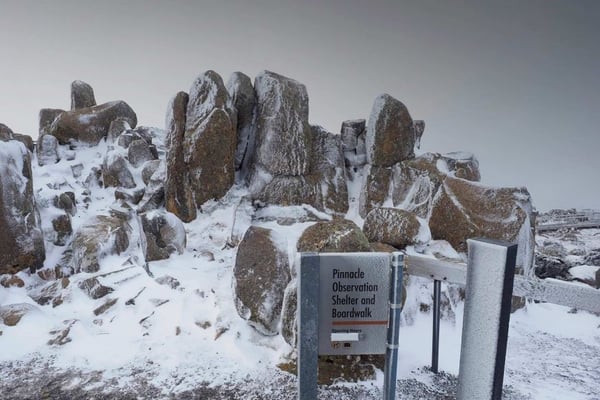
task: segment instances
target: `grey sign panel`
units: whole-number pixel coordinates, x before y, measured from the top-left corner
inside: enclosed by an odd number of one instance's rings
[[[387,253],[332,253],[320,255],[319,336],[319,354],[328,355],[376,354],[385,354],[389,312],[390,274],[391,255]]]

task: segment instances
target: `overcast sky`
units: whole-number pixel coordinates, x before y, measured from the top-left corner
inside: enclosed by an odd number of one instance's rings
[[[163,127],[167,103],[178,90],[187,90],[196,76],[209,68],[219,72],[225,81],[234,70],[253,76],[266,68],[298,80],[306,85],[310,96],[310,121],[338,133],[343,119],[368,118],[374,97],[386,92],[404,102],[414,118],[427,121],[421,150],[437,152],[472,151],[479,159],[483,183],[494,186],[527,186],[538,210],[573,207],[600,209],[600,0],[399,1],[307,0],[223,1],[0,1],[0,121],[18,132],[37,136],[38,109],[70,107],[70,82],[78,78],[93,85],[98,103],[121,99],[133,106],[140,124]]]

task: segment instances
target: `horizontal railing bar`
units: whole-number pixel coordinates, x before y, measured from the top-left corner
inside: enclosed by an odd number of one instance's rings
[[[513,295],[525,297],[529,299],[571,307],[592,312],[600,313],[600,290],[584,284],[564,281],[549,278],[545,279],[529,278],[516,274],[514,280]],[[406,271],[409,275],[423,277],[464,286],[466,282],[467,264],[436,259],[425,256],[415,255],[406,255],[405,260]]]

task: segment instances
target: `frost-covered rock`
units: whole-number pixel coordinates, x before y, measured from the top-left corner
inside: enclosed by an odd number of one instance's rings
[[[282,305],[285,289],[290,280],[290,274],[287,254],[279,248],[280,237],[276,237],[276,233],[268,229],[252,226],[247,231],[238,248],[234,270],[234,295],[236,310],[241,317],[246,320],[259,332],[265,335],[277,335],[281,315]]]
[[[58,150],[58,140],[53,136],[49,134],[44,134],[39,136],[36,149],[38,165],[40,166],[47,165],[55,164],[60,160]]]
[[[0,123],[0,141],[5,141],[3,142],[9,141],[14,139],[13,135],[14,135],[13,131],[9,127],[5,125]]]
[[[406,246],[428,241],[431,237],[422,238],[419,236],[421,228],[421,224],[414,214],[403,210],[392,208],[375,208],[369,212],[365,219],[363,229],[365,235],[370,242],[377,242],[387,244],[399,249],[405,248]]]
[[[165,204],[165,191],[166,169],[166,163],[161,162],[150,178],[138,207],[138,212],[142,213],[158,209]]]
[[[148,185],[152,176],[162,164],[165,164],[166,165],[163,160],[149,160],[149,161],[144,162],[141,174],[142,176],[142,180],[146,186],[147,185]],[[161,167],[165,168],[165,166],[164,165]]]
[[[58,246],[64,246],[69,238],[72,234],[73,230],[72,231],[71,217],[67,214],[62,214],[52,219],[52,226],[55,233],[53,243]]]
[[[78,287],[92,299],[96,300],[105,296],[109,294],[115,290],[110,287],[103,285],[96,277],[92,277],[79,282]]]
[[[183,222],[189,222],[195,219],[197,214],[196,206],[191,188],[188,179],[187,169],[184,158],[184,143],[187,105],[189,96],[184,92],[179,92],[171,101],[168,108],[166,125],[167,133],[167,141],[165,195],[165,205],[167,210],[180,218]]]
[[[45,134],[49,134],[51,126],[57,116],[66,111],[61,109],[56,109],[44,108],[39,111],[38,119],[39,123],[39,137]]]
[[[96,105],[96,102],[93,89],[90,85],[85,82],[78,80],[76,80],[71,83],[71,110],[73,110],[91,107]]]
[[[131,126],[126,118],[117,118],[111,122],[109,128],[107,136],[107,140],[112,143],[116,142],[121,134],[131,130]],[[127,147],[126,145],[122,147]]]
[[[114,101],[91,107],[82,108],[61,113],[56,117],[51,126],[49,133],[55,136],[58,140],[60,144],[67,144],[73,141],[77,141],[93,145],[97,144],[102,139],[107,137],[111,123],[115,120],[119,118],[125,119],[131,127],[135,127],[137,123],[137,117],[135,113],[128,104],[123,101]]]
[[[371,251],[368,239],[357,225],[352,221],[341,219],[336,219],[329,221],[325,221],[319,222],[307,228],[302,234],[297,243],[297,248],[299,252],[367,252]]]
[[[286,288],[283,299],[281,319],[281,335],[287,343],[293,347],[296,347],[297,343],[297,290],[298,282],[296,278],[293,278]]]
[[[11,140],[6,142],[0,141],[0,231],[2,235],[0,242],[0,275],[6,273],[14,273],[27,268],[37,269],[42,267],[45,257],[45,250],[42,232],[40,228],[40,220],[34,197],[30,154],[23,144],[15,140]]]
[[[32,153],[34,152],[34,145],[32,137],[28,135],[16,133],[13,133],[13,140],[16,140],[24,144],[27,149]]]
[[[364,218],[372,209],[383,206],[390,194],[390,190],[393,172],[391,168],[374,166],[368,166],[366,170],[366,176],[363,183],[359,197],[359,215]]]
[[[13,304],[4,305],[0,306],[0,320],[4,325],[9,326],[14,326],[18,324],[25,315],[30,313],[39,312],[38,308],[30,304],[26,303],[17,303]]]
[[[146,261],[152,261],[166,259],[174,252],[182,254],[186,244],[186,233],[183,224],[179,218],[172,213],[161,211],[153,211],[146,214],[142,214],[141,219],[142,227],[146,237],[147,248]]]
[[[317,198],[314,204],[315,208],[322,210],[330,210],[344,215],[348,209],[348,193],[342,149],[341,137],[327,131],[323,128],[319,126],[311,126],[313,148],[312,153],[313,159],[311,163],[312,167],[312,171],[311,175],[315,175]]]
[[[101,172],[104,186],[107,187],[113,187],[134,188],[136,185],[133,175],[129,169],[129,165],[124,156],[116,152],[109,152],[106,156],[103,163]]]
[[[285,176],[293,176],[306,175],[310,170],[311,148],[311,130],[308,120],[308,94],[304,85],[296,81],[269,71],[264,71],[256,77],[254,86],[257,96],[256,119],[256,142],[254,158],[255,169],[262,168],[272,175]]]
[[[370,164],[382,167],[390,167],[399,162],[414,157],[414,149],[416,142],[416,135],[413,121],[406,106],[398,100],[387,94],[382,94],[375,99],[366,129],[366,139],[367,159]]]
[[[235,168],[242,171],[242,178],[244,178],[253,152],[255,139],[254,137],[255,131],[253,121],[254,111],[256,104],[256,95],[250,77],[240,72],[234,72],[231,76],[226,86],[232,100],[233,105],[237,112],[237,140],[235,158]]]
[[[429,224],[433,238],[446,240],[456,249],[463,252],[467,250],[467,239],[478,237],[501,240],[518,243],[517,266],[523,268],[526,276],[533,274],[532,266],[534,242],[532,220],[532,205],[530,195],[526,188],[491,188],[461,179],[446,177],[437,196],[434,200]]]
[[[131,165],[136,168],[142,165],[147,161],[154,160],[157,158],[153,153],[149,144],[145,140],[141,139],[137,139],[132,141],[128,147],[128,160]]]
[[[128,222],[116,217],[110,216],[96,216],[78,229],[75,233],[72,244],[72,257],[71,264],[75,272],[97,272],[100,268],[100,260],[108,255],[122,253],[129,247],[132,228]]]
[[[53,205],[58,208],[64,210],[73,217],[77,212],[77,208],[76,203],[75,196],[74,192],[69,191],[60,194],[56,196],[53,200]]]
[[[363,119],[359,119],[355,120],[348,120],[343,122],[341,128],[342,147],[346,166],[349,167],[359,167],[365,165],[367,162],[365,141],[366,125],[366,121]]]

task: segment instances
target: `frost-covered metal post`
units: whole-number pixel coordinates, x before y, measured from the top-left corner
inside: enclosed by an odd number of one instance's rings
[[[501,400],[513,284],[517,249],[517,245],[504,242],[484,239],[468,240],[468,264],[466,286],[466,296],[463,325],[457,399],[462,400],[480,399]]]
[[[297,298],[298,306],[298,360],[297,364],[298,372],[298,400],[313,400],[317,399],[318,388],[317,384],[318,372],[318,350],[319,328],[319,307],[320,285],[319,273],[320,259],[318,253],[305,253],[301,255],[299,286]]]
[[[395,399],[397,375],[397,364],[399,340],[400,318],[402,303],[402,285],[404,257],[403,253],[396,252],[392,254],[391,267],[391,271],[389,315],[384,375],[384,389],[383,387],[384,400],[391,400]]]

